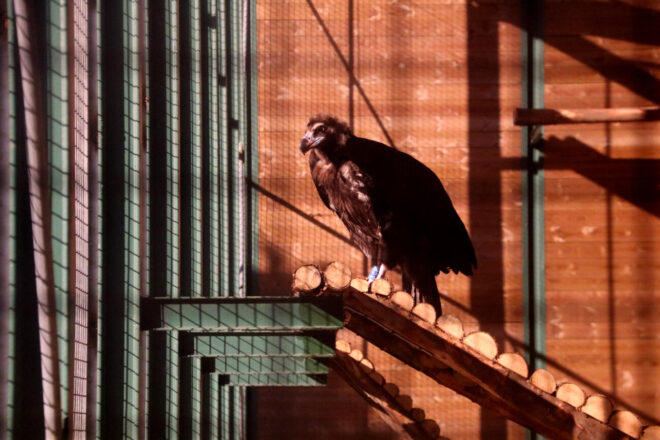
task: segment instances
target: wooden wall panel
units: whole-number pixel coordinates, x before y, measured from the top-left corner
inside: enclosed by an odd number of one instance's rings
[[[351,114],[355,134],[395,145],[430,166],[442,180],[473,237],[480,265],[473,279],[456,275],[438,276],[439,289],[447,294],[445,312],[462,316],[468,329],[488,328],[507,349],[519,349],[523,338],[522,313],[520,130],[512,125],[513,110],[520,104],[520,32],[516,24],[520,15],[519,0],[464,1],[450,0],[357,1],[337,0],[261,0],[257,1],[259,84],[259,276],[261,293],[288,294],[293,269],[304,263],[326,264],[334,259],[348,263],[356,274],[365,273],[367,265],[360,252],[349,244],[344,226],[320,201],[310,178],[307,163],[297,149],[309,116],[319,112],[334,114],[348,121]],[[344,439],[395,438],[374,411],[362,404],[342,382],[332,377],[327,389],[260,391],[259,438],[340,438]],[[441,426],[442,434],[454,439],[495,438],[523,438],[523,429],[489,414],[482,414],[478,406],[446,390],[370,345],[363,347],[386,376],[406,390]],[[349,60],[349,4],[353,4],[353,43],[354,75],[360,86],[350,88],[349,76],[341,58]],[[400,277],[391,271],[389,278],[397,285]]]
[[[583,388],[614,396],[616,407],[631,409],[656,424],[660,418],[660,363],[660,326],[660,219],[660,123],[611,123],[604,124],[555,126],[547,128],[546,162],[547,353],[550,370],[558,377],[577,381]],[[659,32],[660,4],[653,0],[602,2],[580,1],[569,2],[547,1],[545,21],[546,34],[545,101],[548,108],[610,108],[660,105]]]

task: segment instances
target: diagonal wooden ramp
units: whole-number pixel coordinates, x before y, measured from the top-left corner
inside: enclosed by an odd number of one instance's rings
[[[598,395],[588,396],[576,385],[568,383],[558,387],[553,376],[547,370],[538,370],[530,375],[523,357],[514,353],[499,353],[495,340],[486,332],[475,332],[465,335],[460,319],[449,316],[436,317],[434,309],[425,303],[414,306],[412,297],[404,292],[394,292],[386,281],[382,280],[369,286],[364,279],[350,279],[350,271],[340,263],[333,263],[322,273],[316,274],[314,266],[305,266],[305,273],[294,272],[294,288],[299,294],[338,295],[342,297],[344,326],[393,356],[445,386],[500,415],[529,428],[551,439],[608,440],[639,438],[646,440],[660,439],[658,427],[644,427],[636,416],[628,411],[612,411],[612,405],[606,397]],[[346,367],[346,353],[339,349],[335,369],[361,394],[373,395],[373,389],[364,383],[360,368]],[[400,414],[396,405],[388,405]]]

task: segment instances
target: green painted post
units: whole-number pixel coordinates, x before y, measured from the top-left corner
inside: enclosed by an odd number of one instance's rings
[[[16,169],[16,107],[14,78],[16,74],[14,54],[15,49],[13,12],[12,3],[2,2],[0,13],[5,13],[7,18],[7,27],[2,32],[0,59],[0,89],[2,93],[0,105],[2,110],[0,117],[0,152],[2,164],[0,173],[5,180],[0,181],[1,200],[0,207],[1,219],[0,230],[3,235],[0,239],[5,246],[1,248],[2,256],[0,263],[0,270],[7,270],[2,274],[8,278],[0,278],[1,312],[2,327],[0,333],[2,348],[0,369],[4,370],[0,378],[0,438],[12,438],[14,415],[13,407],[14,373],[15,354],[14,349],[15,325],[14,327],[16,282]]]
[[[46,44],[47,48],[46,61],[47,68],[46,83],[46,99],[47,137],[49,153],[49,172],[51,195],[52,238],[55,294],[58,334],[58,347],[60,363],[60,370],[61,401],[63,414],[68,413],[68,366],[69,348],[68,344],[69,334],[69,261],[69,155],[68,78],[67,15],[66,2],[62,0],[49,0],[45,5]]]
[[[101,3],[102,139],[103,181],[103,203],[102,310],[103,314],[102,329],[100,437],[111,438],[138,438],[139,398],[138,393],[140,340],[139,311],[141,282],[140,277],[140,139],[141,121],[140,84],[138,54],[140,42],[138,36],[138,2],[134,0],[111,1],[105,0]]]
[[[546,350],[545,255],[544,188],[543,156],[542,145],[543,127],[522,127],[522,156],[526,164],[522,171],[523,204],[522,209],[523,257],[523,285],[524,335],[525,343],[529,348],[526,354],[527,359],[532,369],[544,368],[546,364],[544,357]],[[543,0],[535,0],[530,2],[524,2],[522,6],[522,14],[524,25],[522,33],[522,108],[544,108],[544,73]],[[529,439],[541,438],[535,433],[527,430],[526,435]]]

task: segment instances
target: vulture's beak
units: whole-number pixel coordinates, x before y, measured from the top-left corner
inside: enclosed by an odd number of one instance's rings
[[[299,147],[302,154],[306,154],[316,143],[316,141],[313,141],[309,135],[310,134],[306,134],[301,140],[300,142],[300,146]]]

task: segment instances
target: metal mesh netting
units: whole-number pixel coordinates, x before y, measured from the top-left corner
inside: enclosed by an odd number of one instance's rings
[[[314,263],[323,266],[332,261],[345,261],[356,275],[366,275],[369,261],[351,243],[340,219],[323,205],[314,187],[307,162],[297,148],[310,115],[329,112],[348,122],[357,136],[374,139],[415,156],[438,174],[472,236],[479,260],[479,270],[472,279],[459,275],[437,276],[439,291],[446,293],[445,312],[459,315],[471,330],[479,326],[493,332],[506,345],[506,334],[522,336],[520,310],[515,308],[520,298],[520,173],[511,159],[520,155],[520,139],[508,116],[520,100],[520,32],[506,22],[519,13],[519,6],[500,2],[444,2],[301,0],[284,2],[263,0],[257,3],[259,130],[259,283],[261,292],[289,292],[292,272],[301,264]],[[260,393],[260,432],[268,439],[272,422],[282,427],[282,420],[292,419],[286,428],[289,437],[383,438],[387,431],[376,413],[362,407],[341,381],[330,381],[331,390]],[[442,434],[454,438],[475,438],[479,432],[517,437],[523,432],[490,415],[376,349],[365,345],[373,360],[432,417],[440,423]],[[391,271],[387,276],[398,288],[401,276]],[[292,405],[274,404],[284,398]],[[321,423],[323,418],[332,417],[333,423]]]

